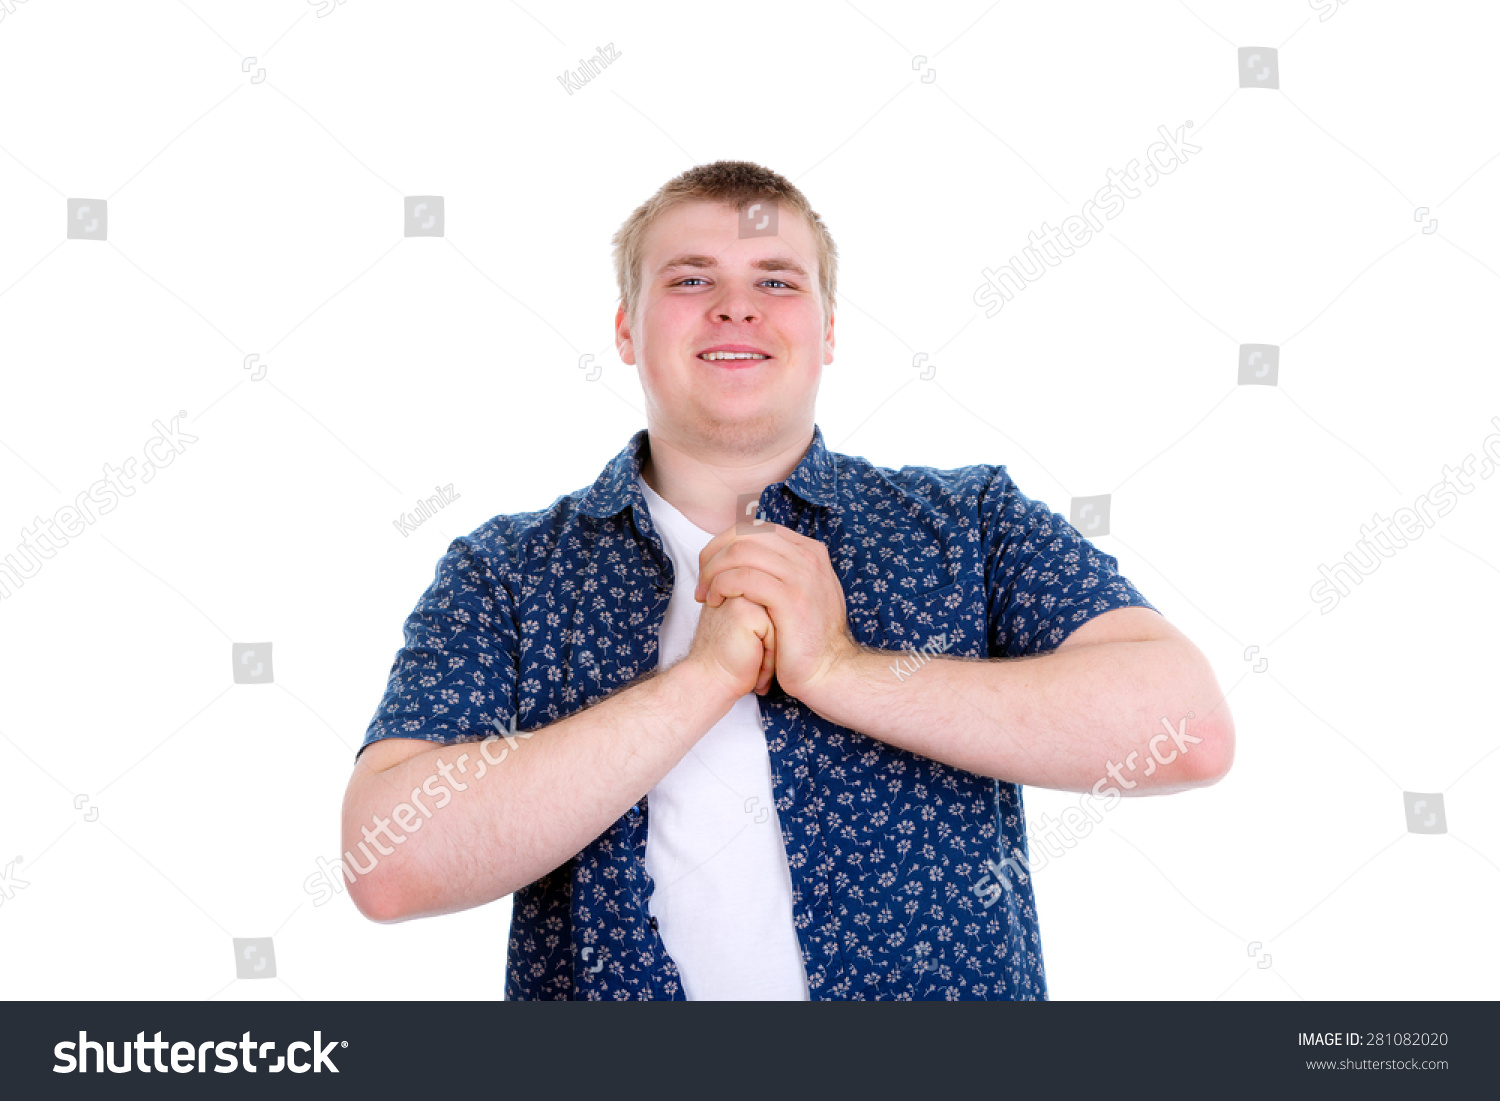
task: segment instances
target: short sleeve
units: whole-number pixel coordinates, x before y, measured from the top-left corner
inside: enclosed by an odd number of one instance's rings
[[[1155,609],[1129,580],[1119,574],[1117,558],[1099,550],[1059,514],[1021,492],[1002,465],[997,467],[985,491],[980,510],[984,554],[989,652],[991,657],[1016,657],[1051,652],[1075,630],[1095,616],[1114,609],[1134,606]]]
[[[495,575],[488,557],[467,538],[454,539],[436,568],[434,579],[404,623],[404,646],[396,653],[383,697],[368,728],[361,749],[375,741],[390,737],[417,738],[445,744],[480,740],[490,734],[508,731],[516,706],[518,639],[509,595]]]

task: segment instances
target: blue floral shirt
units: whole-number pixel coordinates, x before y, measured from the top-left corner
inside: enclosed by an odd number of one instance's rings
[[[1029,860],[1021,788],[922,757],[826,720],[774,686],[759,702],[792,889],[794,923],[812,999],[1046,999],[1047,987],[1032,882],[1023,872],[997,900],[975,888],[990,861]],[[364,744],[394,736],[448,744],[478,741],[499,730],[536,731],[596,702],[658,665],[658,632],[673,592],[674,572],[636,481],[649,441],[641,429],[588,488],[560,497],[544,510],[495,517],[450,545],[411,615]],[[1022,494],[1001,465],[885,468],[828,450],[816,425],[810,446],[790,477],[763,490],[760,516],[824,543],[844,589],[850,630],[859,643],[876,648],[983,657],[1014,657],[1049,652],[1088,619],[1115,608],[1152,605],[1117,570],[1117,559],[1096,549],[1060,515]],[[683,1000],[683,985],[648,909],[653,886],[644,863],[650,809],[645,795],[583,851],[514,895],[507,968],[506,999]]]

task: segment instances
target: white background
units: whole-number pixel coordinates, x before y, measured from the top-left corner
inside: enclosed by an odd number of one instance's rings
[[[1493,916],[1500,902],[1499,741],[1492,690],[1500,558],[1496,479],[1485,480],[1324,616],[1308,594],[1319,568],[1353,549],[1362,523],[1410,504],[1495,432],[1500,168],[1493,57],[1500,16],[1493,4],[1297,3],[1016,4],[496,5],[272,2],[0,2],[0,556],[183,410],[195,443],[0,603],[0,866],[25,883],[0,905],[0,994],[15,998],[500,998],[510,900],[448,917],[381,927],[341,896],[319,908],[302,884],[338,848],[341,793],[412,609],[451,537],[588,484],[644,420],[636,374],[613,353],[610,236],[630,210],[685,167],[722,158],[760,161],[802,187],[841,249],[837,361],[825,370],[817,417],[829,446],[888,466],[1004,462],[1022,489],[1067,515],[1070,497],[1112,493],[1111,531],[1095,542],[1212,660],[1238,726],[1238,759],[1219,785],[1168,798],[1127,801],[1037,879],[1040,921],[1053,998],[1492,998],[1500,971]],[[1019,253],[1031,231],[1078,212],[1108,178],[1189,119],[1200,153],[1140,194],[1094,238],[987,319],[972,301],[982,271]],[[274,936],[277,979],[236,980],[231,937]],[[1280,344],[1279,386],[1237,386],[1238,343]],[[65,239],[66,198],[108,199],[108,241]],[[274,684],[233,685],[231,642],[273,642]],[[403,238],[403,195],[443,195],[446,236]],[[1278,49],[1280,90],[1238,87],[1238,45]],[[1402,792],[1443,793],[1448,833],[1409,834]],[[448,482],[462,497],[406,538],[391,521]],[[556,78],[609,42],[620,58],[571,96]],[[1027,788],[1032,818],[1077,797]]]

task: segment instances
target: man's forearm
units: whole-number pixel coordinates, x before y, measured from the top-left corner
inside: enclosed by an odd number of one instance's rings
[[[359,857],[362,850],[378,859],[375,868],[350,886],[352,896],[363,913],[377,920],[392,921],[457,911],[490,902],[536,880],[580,852],[656,784],[735,703],[685,661],[621,689],[595,705],[541,729],[492,741],[435,746],[350,786],[344,810],[344,848]]]
[[[838,724],[954,767],[1016,783],[1073,791],[1089,791],[1103,778],[1129,794],[1163,794],[1212,782],[1226,771],[1232,754],[1232,729],[1213,673],[1199,653],[1172,638],[1074,647],[1024,659],[974,659],[858,648],[808,703],[820,715]],[[1113,764],[1122,779],[1111,779]]]

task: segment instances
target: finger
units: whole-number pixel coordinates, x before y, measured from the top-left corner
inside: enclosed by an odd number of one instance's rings
[[[771,677],[774,673],[776,662],[777,641],[775,625],[772,621],[763,640],[764,650],[762,664],[763,684],[768,688]]]
[[[803,538],[780,525],[767,522],[759,525],[752,531],[741,532],[737,524],[713,537],[700,553],[699,558],[700,585],[695,591],[695,598],[702,600],[701,594],[706,583],[703,579],[703,574],[710,571],[709,566],[712,561],[731,546],[752,536],[772,532],[787,537]]]
[[[768,690],[770,681],[775,669],[775,632],[774,623],[771,623],[763,639],[764,646],[762,663],[755,690],[759,694],[763,694]]]
[[[701,567],[695,589],[695,599],[701,601],[716,577],[724,571],[737,568],[757,568],[787,583],[792,583],[804,577],[807,572],[805,563],[799,559],[788,543],[781,541],[760,540],[752,541],[741,540],[730,544]]]
[[[732,525],[727,529],[715,535],[700,552],[699,559],[700,570],[705,563],[723,549],[726,544],[735,534],[737,525]]]
[[[731,597],[742,597],[760,605],[774,618],[793,607],[797,594],[777,578],[758,569],[737,568],[726,570],[718,575],[705,594],[705,604],[710,607],[717,607]]]

